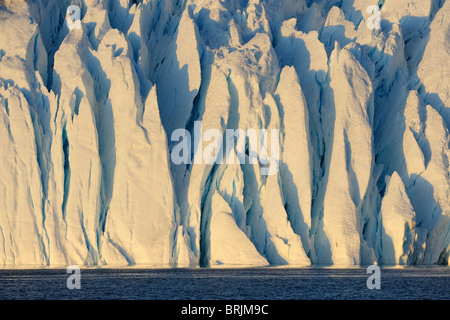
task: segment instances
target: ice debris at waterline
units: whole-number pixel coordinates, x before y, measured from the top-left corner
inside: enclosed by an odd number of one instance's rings
[[[0,267],[88,265],[111,266],[197,266],[336,265],[448,265],[450,246],[450,176],[449,172],[450,80],[450,0],[326,0],[99,0],[0,0]],[[203,129],[280,130],[280,156],[278,173],[265,176],[260,174],[261,163],[172,163],[171,153],[176,144],[171,138],[177,128],[193,133],[195,121],[201,121]]]

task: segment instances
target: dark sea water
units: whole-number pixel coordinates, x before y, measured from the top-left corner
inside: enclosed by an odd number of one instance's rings
[[[65,269],[21,270],[0,270],[0,300],[31,300],[85,299],[92,300],[116,299],[125,300],[216,300],[305,300],[313,299],[340,300],[355,299],[374,300],[409,299],[432,300],[450,299],[450,268],[403,268],[381,269],[381,290],[369,290],[366,283],[369,276],[364,268],[346,269],[307,268],[303,269],[271,268],[237,269],[81,269],[81,289],[67,289],[67,279],[71,276]]]

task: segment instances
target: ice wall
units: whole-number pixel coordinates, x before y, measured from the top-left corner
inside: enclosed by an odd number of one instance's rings
[[[450,251],[449,98],[449,0],[355,1],[254,0],[248,1],[151,0],[1,1],[0,8],[0,263],[2,267],[87,265],[115,266],[206,266],[323,265],[344,266],[374,264],[448,264]],[[236,162],[197,162],[195,151],[211,144],[194,136],[199,128],[201,135],[215,128],[223,137],[227,130],[278,130],[280,147],[277,171],[272,175],[261,174],[264,164],[260,154],[252,164],[253,155],[247,142],[243,151],[236,146],[228,153]],[[175,164],[171,155],[180,149],[172,134],[182,128],[190,148],[185,155],[190,161]],[[75,16],[69,8],[79,8],[80,28],[72,28],[67,21]],[[380,12],[379,28],[373,28],[374,12]],[[218,139],[213,146],[225,147],[227,141]]]

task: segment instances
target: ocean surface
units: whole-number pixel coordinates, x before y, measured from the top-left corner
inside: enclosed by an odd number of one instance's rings
[[[336,300],[353,300],[357,299],[372,300],[410,299],[433,300],[450,299],[450,268],[414,268],[382,268],[380,278],[381,289],[370,290],[367,286],[367,279],[371,276],[365,268],[345,269],[311,268],[294,269],[286,268],[220,269],[205,269],[201,268],[185,269],[80,269],[80,289],[68,289],[67,280],[71,276],[66,269],[14,270],[0,270],[0,300],[41,300],[45,299],[56,300],[70,300],[74,299],[103,300],[117,299],[122,300],[233,300]]]

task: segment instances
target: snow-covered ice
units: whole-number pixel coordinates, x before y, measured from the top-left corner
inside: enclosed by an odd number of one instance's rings
[[[298,266],[329,265],[338,267],[360,265],[448,265],[450,250],[450,64],[450,0],[249,0],[79,0],[0,0],[0,266],[5,268],[38,267],[84,266],[219,267],[286,265]],[[224,136],[225,130],[279,130],[280,153],[275,174],[264,175],[261,155],[255,163],[193,161],[209,143],[195,138],[196,129],[203,133],[214,128]],[[171,134],[179,128],[190,134],[190,154],[182,155],[191,162],[173,163],[171,153],[179,151]],[[243,150],[233,147],[228,156],[249,160],[252,156],[248,142]],[[80,7],[80,28],[69,25],[71,4]],[[381,21],[373,25],[377,10]],[[226,140],[213,142],[222,147]]]

